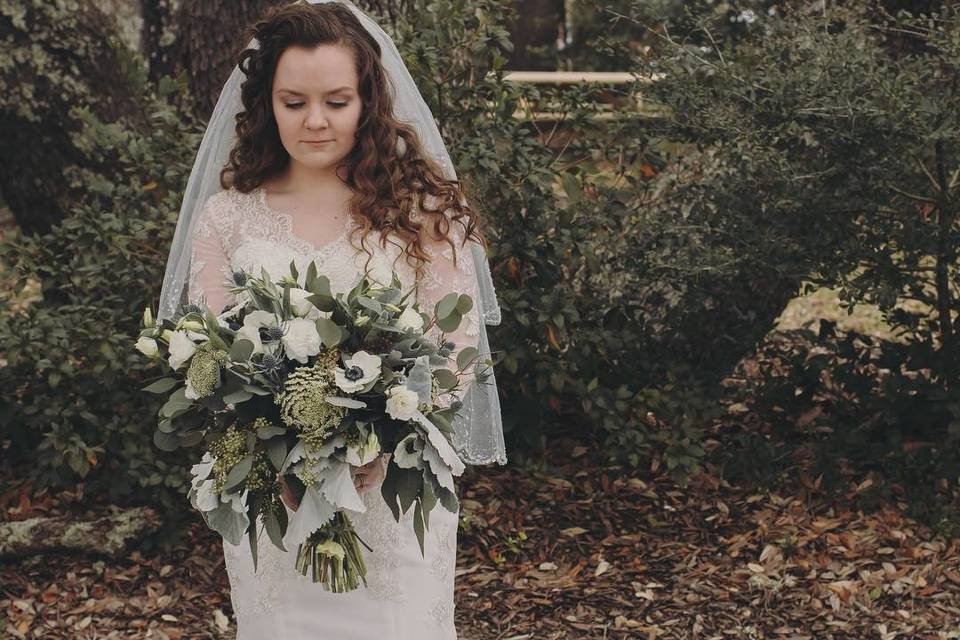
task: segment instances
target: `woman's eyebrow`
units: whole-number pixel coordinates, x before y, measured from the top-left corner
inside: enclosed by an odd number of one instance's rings
[[[326,95],[335,93],[348,91],[351,92],[355,90],[352,87],[342,86],[327,92],[326,91]],[[291,89],[282,88],[278,90],[278,93],[285,93],[297,96],[305,97],[305,94]]]

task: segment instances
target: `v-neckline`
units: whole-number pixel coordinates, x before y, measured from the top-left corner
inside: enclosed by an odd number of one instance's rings
[[[276,217],[285,221],[285,225],[293,239],[305,246],[311,248],[314,255],[322,254],[328,251],[332,247],[343,241],[347,236],[353,223],[352,216],[348,214],[342,225],[342,231],[338,236],[319,247],[310,241],[295,234],[293,227],[293,218],[292,214],[276,209],[269,204],[265,187],[261,185],[256,188],[258,204],[263,208],[263,210]]]

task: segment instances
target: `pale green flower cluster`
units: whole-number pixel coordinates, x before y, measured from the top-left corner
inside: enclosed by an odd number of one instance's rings
[[[261,450],[255,454],[254,462],[245,482],[245,488],[251,491],[256,491],[271,488],[275,481],[275,475],[272,470],[272,466],[267,456],[265,451]]]
[[[215,481],[215,490],[217,494],[223,491],[227,477],[231,469],[247,455],[246,435],[235,427],[237,425],[232,425],[226,431],[223,436],[210,445],[209,450],[216,459],[213,469],[213,474]]]
[[[206,342],[196,348],[186,375],[187,379],[197,398],[210,396],[219,385],[220,379],[220,369],[228,360],[228,354],[224,351],[215,349]]]
[[[326,396],[338,394],[332,383],[333,375],[328,365],[319,359],[313,367],[301,367],[290,374],[285,383],[283,392],[277,394],[275,401],[280,408],[281,417],[285,424],[298,429],[301,433],[301,438],[308,447],[320,447],[324,441],[339,424],[346,411],[344,407],[335,406],[326,402]]]

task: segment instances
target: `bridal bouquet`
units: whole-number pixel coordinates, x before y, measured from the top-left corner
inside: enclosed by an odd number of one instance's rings
[[[193,467],[189,499],[210,527],[236,546],[246,534],[256,568],[258,515],[273,545],[299,543],[295,569],[333,592],[351,591],[366,583],[363,555],[347,512],[366,509],[352,481],[351,466],[362,466],[383,453],[393,453],[380,492],[397,520],[414,505],[414,528],[422,551],[430,512],[438,503],[452,512],[458,507],[452,478],[465,470],[451,443],[453,417],[459,408],[460,373],[479,361],[476,347],[460,349],[453,368],[449,357],[456,345],[443,339],[430,341],[424,333],[434,324],[444,332],[454,331],[474,303],[469,296],[453,292],[438,302],[431,317],[407,302],[395,273],[390,286],[374,286],[365,274],[350,292],[332,295],[328,279],[311,262],[303,280],[292,262],[290,276],[275,282],[264,269],[259,278],[241,270],[233,275],[237,304],[218,315],[206,308],[187,304],[178,318],[155,322],[149,309],[145,310],[137,350],[169,367],[169,373],[144,388],[147,392],[169,395],[159,410],[154,443],[164,451],[203,445],[204,453]],[[304,491],[299,508],[288,518],[281,501],[282,477]]]

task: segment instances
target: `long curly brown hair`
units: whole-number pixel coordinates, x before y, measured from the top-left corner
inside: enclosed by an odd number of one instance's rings
[[[381,48],[347,6],[334,2],[315,4],[300,2],[291,5],[272,7],[247,29],[247,40],[255,37],[260,47],[243,50],[237,65],[246,77],[241,86],[242,111],[236,115],[237,140],[220,175],[221,186],[248,193],[285,169],[291,159],[281,142],[271,100],[274,75],[280,55],[290,46],[342,45],[352,51],[359,79],[358,90],[363,104],[354,146],[346,160],[346,182],[355,193],[350,202],[350,215],[359,223],[350,236],[351,245],[359,231],[361,249],[368,254],[367,266],[373,254],[366,247],[366,238],[373,229],[380,230],[382,247],[396,236],[418,278],[429,258],[424,249],[424,238],[447,242],[453,249],[455,265],[458,251],[450,235],[453,221],[463,226],[462,240],[472,239],[488,249],[483,220],[468,203],[461,182],[444,178],[441,167],[425,154],[415,130],[393,118],[393,94],[381,62]]]

